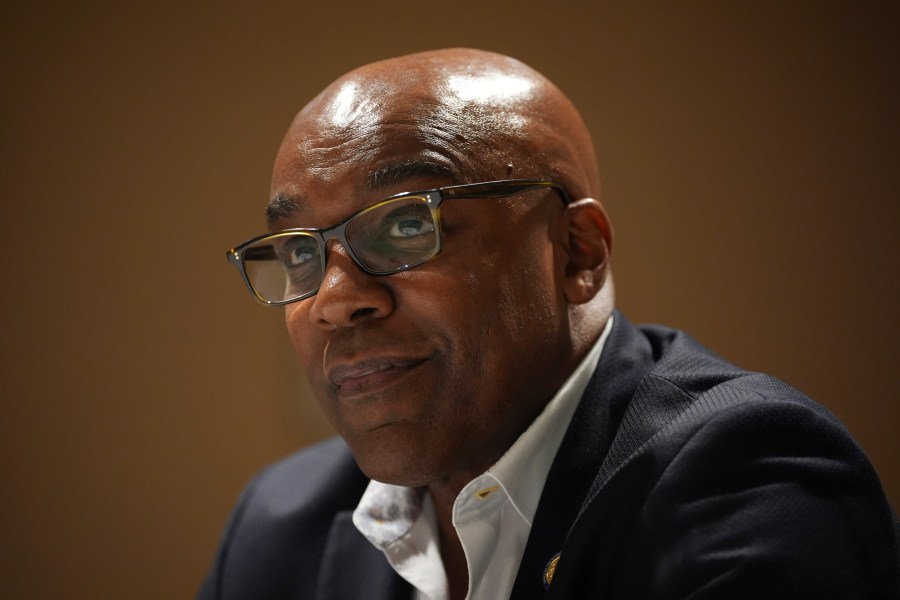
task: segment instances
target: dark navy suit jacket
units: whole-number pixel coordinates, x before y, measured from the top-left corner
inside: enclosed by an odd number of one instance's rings
[[[796,390],[771,377],[738,369],[709,352],[683,333],[658,326],[636,328],[618,313],[602,357],[549,472],[512,594],[514,599],[593,598],[612,599],[801,598],[898,598],[898,551],[894,520],[876,473],[856,443],[832,414]],[[217,557],[199,596],[200,600],[350,599],[411,599],[411,588],[392,571],[385,558],[352,525],[351,514],[368,482],[342,441],[335,439],[304,450],[258,474],[243,493],[224,534]],[[558,552],[560,557],[549,587],[545,587],[545,568]]]

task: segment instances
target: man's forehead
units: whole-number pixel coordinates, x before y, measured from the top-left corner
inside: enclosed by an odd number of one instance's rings
[[[326,88],[299,113],[290,128],[277,158],[267,221],[309,212],[322,190],[341,188],[342,201],[350,196],[394,188],[394,192],[414,189],[396,187],[420,178],[441,185],[507,177],[515,164],[516,173],[532,177],[545,176],[540,157],[553,155],[545,146],[558,145],[560,135],[555,121],[559,111],[547,101],[558,93],[542,76],[515,59],[481,51],[451,50],[410,55],[367,65],[345,75]]]

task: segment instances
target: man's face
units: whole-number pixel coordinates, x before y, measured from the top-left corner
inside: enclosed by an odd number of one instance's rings
[[[461,485],[494,463],[545,405],[571,368],[566,304],[560,282],[563,272],[558,221],[563,205],[553,191],[530,191],[511,199],[449,199],[442,205],[442,251],[435,259],[412,270],[387,276],[369,276],[353,263],[340,243],[330,246],[325,276],[317,295],[286,307],[286,326],[320,407],[341,436],[345,438],[366,475],[390,483],[414,486],[457,480]],[[281,149],[275,165],[272,193],[295,200],[299,209],[272,222],[272,229],[331,226],[388,195],[461,183],[460,165],[470,159],[410,111],[354,110],[367,101],[357,98],[342,122],[335,122],[335,101],[298,118]],[[392,174],[373,184],[371,175],[376,172]],[[493,178],[504,178],[505,160]]]

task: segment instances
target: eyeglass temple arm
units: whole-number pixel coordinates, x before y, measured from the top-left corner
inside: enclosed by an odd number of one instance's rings
[[[564,204],[569,204],[571,199],[563,187],[552,182],[535,180],[502,180],[492,182],[472,184],[466,184],[441,188],[441,193],[447,197],[486,198],[492,198],[509,196],[533,189],[544,188],[552,188],[559,193]]]

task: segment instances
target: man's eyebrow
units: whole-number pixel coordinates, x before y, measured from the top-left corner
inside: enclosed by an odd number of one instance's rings
[[[365,183],[367,190],[376,191],[401,185],[406,181],[418,178],[456,179],[457,173],[451,167],[427,160],[410,160],[389,164],[370,172]]]
[[[435,178],[455,180],[458,174],[451,167],[427,160],[407,160],[386,165],[371,172],[367,175],[364,186],[369,191],[377,191],[401,185],[406,181],[418,178]],[[308,201],[300,197],[291,197],[283,194],[279,194],[270,200],[265,211],[267,224],[271,226],[280,219],[290,218],[308,209]]]
[[[279,219],[292,217],[297,213],[303,211],[306,207],[306,200],[291,198],[281,194],[277,194],[268,204],[265,211],[266,221],[269,226],[273,225]]]

